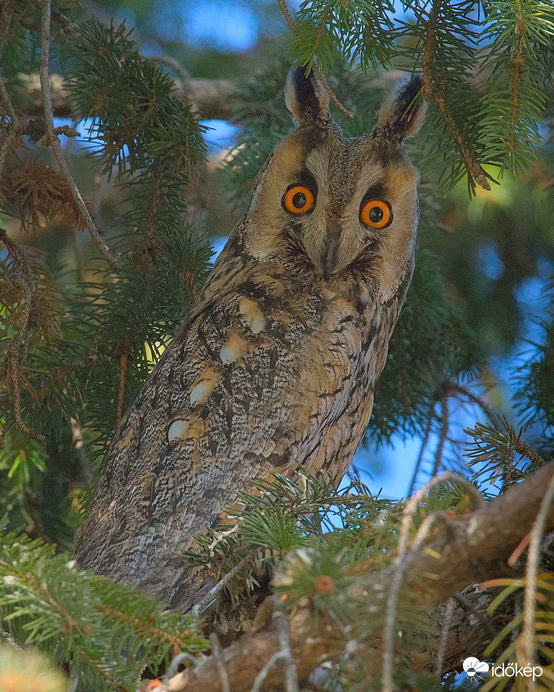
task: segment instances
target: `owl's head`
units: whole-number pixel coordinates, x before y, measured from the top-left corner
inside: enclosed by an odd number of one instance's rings
[[[248,215],[248,231],[246,241],[249,252],[261,261],[272,261],[289,253],[304,254],[308,265],[323,282],[345,277],[348,272],[378,275],[381,291],[386,294],[393,289],[402,267],[412,263],[418,217],[417,189],[418,175],[402,146],[402,141],[419,130],[425,114],[425,105],[421,97],[421,77],[415,76],[401,82],[382,107],[373,131],[362,137],[346,138],[329,114],[329,95],[313,73],[306,75],[304,68],[297,67],[290,70],[285,91],[285,99],[298,127],[276,147],[270,160],[261,174]]]

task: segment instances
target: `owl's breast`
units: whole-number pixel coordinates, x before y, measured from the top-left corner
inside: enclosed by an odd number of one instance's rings
[[[396,321],[397,311],[385,308],[375,302],[354,300],[347,295],[324,289],[323,294],[326,300],[320,326],[306,343],[303,356],[304,368],[299,379],[299,393],[301,400],[298,411],[298,419],[305,432],[298,454],[300,464],[312,474],[317,474],[323,469],[334,483],[338,483],[346,471],[365,432],[373,406],[373,390],[386,361],[389,340]]]

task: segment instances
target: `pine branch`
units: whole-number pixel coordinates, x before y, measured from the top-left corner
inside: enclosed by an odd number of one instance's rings
[[[485,85],[486,91],[480,116],[482,136],[486,139],[489,155],[494,158],[501,171],[508,169],[513,173],[530,165],[536,154],[536,147],[541,138],[537,125],[543,116],[546,103],[546,85],[551,78],[552,60],[551,46],[554,35],[554,8],[549,0],[487,0],[482,4],[485,14],[483,24],[483,66],[490,70],[490,75]]]
[[[492,178],[475,159],[473,154],[468,147],[461,129],[452,114],[447,98],[448,87],[446,81],[440,76],[435,68],[436,62],[440,62],[444,58],[437,46],[438,21],[446,0],[433,0],[432,7],[426,22],[426,28],[424,48],[422,57],[423,79],[422,95],[430,103],[435,103],[440,110],[470,174],[477,184],[486,190],[491,190],[488,180],[492,180]]]
[[[431,543],[414,558],[403,585],[403,593],[415,592],[420,605],[426,608],[434,606],[468,585],[497,575],[506,571],[506,561],[523,536],[528,533],[536,519],[537,509],[544,494],[544,488],[554,477],[554,464],[550,464],[520,483],[515,485],[502,496],[455,522],[449,521],[439,522]],[[280,649],[278,630],[265,617],[265,626],[245,636],[222,652],[231,687],[236,692],[249,690],[260,670]],[[309,607],[302,607],[291,617],[291,648],[298,670],[299,679],[305,678],[324,660],[333,660],[336,653],[336,627],[327,627],[327,623],[322,617],[315,621]],[[366,571],[357,575],[348,591],[349,597],[364,604],[382,589],[387,592],[386,586],[390,580],[390,572],[374,574],[370,563]],[[194,692],[207,689],[220,689],[218,664],[214,657],[209,657],[192,670],[184,690]],[[267,678],[268,684],[279,685],[283,683],[282,672],[275,667]],[[554,530],[554,507],[550,506],[545,525],[545,531]]]
[[[110,581],[76,569],[73,562],[61,554],[56,554],[53,547],[13,536],[3,537],[0,549],[0,604],[4,623],[20,642],[37,647],[48,653],[56,660],[69,665],[78,673],[82,689],[131,691],[135,689],[141,671],[147,664],[155,671],[164,663],[168,663],[177,651],[186,651],[191,658],[208,645],[196,632],[191,618],[176,611],[164,611],[160,603]]]

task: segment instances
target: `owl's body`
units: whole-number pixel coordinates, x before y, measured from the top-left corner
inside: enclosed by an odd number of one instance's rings
[[[111,446],[88,517],[78,537],[77,554],[81,565],[165,599],[172,605],[188,603],[197,585],[184,571],[180,556],[198,532],[213,524],[242,491],[274,470],[289,476],[302,467],[315,475],[324,472],[335,484],[341,480],[366,429],[373,404],[373,388],[385,364],[388,344],[411,278],[417,220],[416,173],[399,144],[415,128],[416,112],[411,105],[420,87],[412,80],[382,113],[379,125],[371,136],[347,140],[329,118],[326,100],[319,84],[296,69],[289,83],[289,106],[302,125],[277,147],[261,176],[249,211],[230,237],[214,267],[200,299],[128,411]],[[373,223],[360,205],[383,198],[392,211],[390,223],[382,230],[362,225],[361,218]]]

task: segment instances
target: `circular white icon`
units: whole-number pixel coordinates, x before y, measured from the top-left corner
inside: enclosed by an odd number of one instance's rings
[[[466,673],[470,678],[476,675],[486,675],[489,670],[489,665],[487,662],[483,662],[478,659],[474,657],[467,657],[463,662],[463,668]]]

